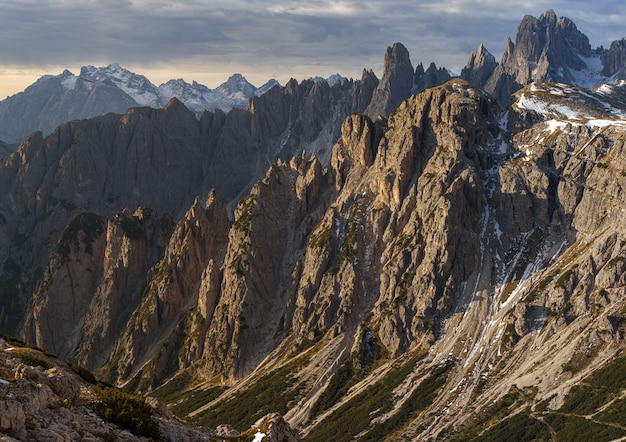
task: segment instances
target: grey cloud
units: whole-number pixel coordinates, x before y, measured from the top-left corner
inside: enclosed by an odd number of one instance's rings
[[[548,1],[518,2],[453,0],[445,2],[416,2],[411,0],[337,1],[327,0],[293,1],[229,0],[151,1],[147,0],[94,2],[86,0],[47,2],[0,0],[0,59],[2,64],[15,66],[44,64],[69,65],[115,62],[149,66],[155,64],[185,65],[193,62],[209,69],[224,65],[253,66],[258,70],[273,71],[292,68],[331,69],[350,75],[365,67],[381,72],[385,47],[397,41],[403,42],[410,51],[413,64],[434,62],[457,71],[464,65],[470,53],[482,42],[497,58],[502,53],[507,37],[515,38],[517,25],[525,14],[539,15],[551,7],[560,15],[567,15],[589,36],[593,47],[622,36],[626,7],[614,1],[598,0],[591,11],[586,1]]]

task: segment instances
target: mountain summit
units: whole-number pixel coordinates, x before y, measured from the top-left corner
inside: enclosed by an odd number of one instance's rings
[[[208,110],[220,109],[226,112],[235,107],[242,108],[246,106],[250,98],[260,95],[278,83],[274,80],[259,88],[254,87],[240,74],[233,75],[227,82],[212,90],[196,82],[190,84],[182,80],[171,80],[157,87],[145,77],[134,73],[115,63],[104,67],[84,66],[78,76],[67,70],[57,76],[45,75],[24,91],[0,101],[0,140],[10,143],[18,143],[33,131],[40,130],[46,135],[61,123],[77,119],[84,119],[111,112],[122,113],[131,107],[144,106],[156,108],[163,107],[172,97],[177,97],[190,109],[198,114]]]
[[[549,11],[537,19],[525,16],[500,63],[481,45],[470,58],[464,76],[433,85],[448,73],[434,66],[413,68],[407,51],[399,42],[386,50],[383,80],[366,69],[358,81],[293,80],[251,100],[245,109],[205,111],[199,119],[176,97],[159,110],[145,107],[62,124],[51,135],[31,134],[0,166],[0,327],[93,371],[102,380],[163,401],[181,418],[215,428],[224,423],[268,433],[259,419],[277,413],[307,441],[358,441],[623,440],[626,432],[626,81],[583,87],[554,80],[616,79],[623,71],[622,42],[594,50],[572,22]],[[6,357],[0,361],[0,400],[19,388],[20,375]],[[135,84],[115,67],[102,85]],[[66,71],[57,85],[73,90],[83,83]],[[72,404],[54,401],[57,410]],[[484,83],[491,93],[469,83]]]
[[[507,104],[511,94],[533,81],[552,81],[590,88],[606,82],[614,82],[623,77],[626,57],[626,46],[622,41],[613,42],[609,50],[602,48],[592,49],[588,39],[569,18],[557,16],[553,10],[549,10],[538,18],[528,15],[523,18],[518,28],[514,44],[509,37],[501,62],[498,64],[481,43],[476,52],[471,54],[466,66],[461,73],[462,78],[494,95],[501,104]]]

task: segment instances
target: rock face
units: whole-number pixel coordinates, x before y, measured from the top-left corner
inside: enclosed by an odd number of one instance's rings
[[[495,63],[494,59],[481,44],[476,52],[471,55],[466,66],[461,73],[461,77],[476,86],[483,88],[498,99],[502,105],[508,105],[511,94],[533,81],[543,82],[548,81],[566,83],[590,88],[603,82],[623,78],[624,66],[623,45],[621,40],[613,42],[608,50],[602,48],[592,49],[586,36],[580,32],[572,21],[565,17],[558,17],[553,10],[549,10],[538,18],[528,15],[520,22],[514,44],[509,38],[500,64]]]
[[[199,122],[176,100],[162,110],[141,110],[61,127],[52,137],[32,136],[1,165],[0,182],[9,191],[0,197],[0,244],[6,244],[1,295],[6,309],[19,288],[28,302],[19,331],[26,338],[84,364],[107,381],[162,399],[179,415],[213,427],[226,423],[248,429],[246,437],[284,427],[277,413],[309,440],[445,439],[470,441],[508,436],[525,441],[531,428],[535,439],[564,438],[584,420],[592,436],[607,432],[607,439],[625,437],[617,396],[626,385],[623,374],[626,307],[624,202],[626,183],[626,84],[604,85],[593,90],[559,83],[535,81],[514,93],[505,108],[490,94],[458,78],[406,98],[386,117],[369,118],[365,112],[378,96],[385,103],[396,93],[365,70],[360,82],[293,81],[252,101],[248,110],[206,113]],[[567,48],[581,52],[586,46],[570,23],[549,13],[537,20],[525,19],[518,53],[511,42],[508,56],[539,53],[540,32],[570,35]],[[480,47],[464,73],[479,82],[503,69]],[[398,44],[388,51],[388,79],[411,66],[406,53]],[[338,129],[332,150],[299,151],[297,146],[312,146]],[[156,210],[125,211],[116,206],[125,200],[141,208],[152,201]],[[116,169],[111,171],[93,159],[103,149]],[[6,411],[10,425],[21,425],[19,406]],[[46,234],[58,239],[41,258],[27,250],[46,250]],[[247,185],[262,164],[269,164],[260,178]],[[151,187],[142,177],[163,173]],[[104,143],[97,132],[124,142]],[[520,85],[512,74],[497,80]],[[286,430],[281,437],[291,440],[298,436]],[[90,211],[75,210],[87,200]],[[207,200],[190,196],[200,190]]]
[[[431,63],[428,68],[424,71],[423,65],[421,63],[415,68],[412,93],[416,93],[426,89],[440,85],[449,81],[452,77],[446,68],[437,68],[436,63]]]
[[[123,113],[131,107],[144,106],[160,108],[173,98],[177,98],[198,115],[207,110],[213,111],[218,108],[226,112],[234,107],[245,108],[250,98],[261,95],[278,83],[274,80],[258,89],[245,80],[241,74],[232,75],[224,84],[213,90],[195,82],[190,84],[181,79],[168,81],[158,87],[154,85],[144,76],[131,72],[116,64],[103,67],[83,66],[79,75],[75,75],[67,70],[57,76],[48,75],[42,77],[24,91],[0,101],[0,139],[13,143],[19,143],[32,132],[41,131],[46,135],[52,132],[58,125],[71,120],[90,118],[108,113]]]
[[[382,79],[374,92],[372,100],[365,113],[374,119],[380,115],[385,117],[400,104],[400,102],[408,97],[412,91],[414,71],[409,57],[409,53],[405,46],[400,43],[396,43],[387,49],[384,61],[384,67]]]
[[[109,114],[89,120],[75,121],[62,125],[46,138],[37,132],[28,137],[15,153],[0,162],[0,181],[5,191],[0,199],[0,329],[15,333],[39,278],[46,267],[56,239],[74,214],[85,211],[107,218],[124,209],[133,211],[138,207],[149,207],[159,214],[170,213],[176,220],[182,216],[197,196],[206,195],[214,187],[231,213],[238,199],[249,190],[257,179],[263,176],[272,162],[280,158],[286,160],[305,151],[316,155],[323,165],[329,163],[332,145],[339,138],[342,121],[353,112],[365,112],[379,81],[371,71],[364,70],[360,81],[336,81],[332,87],[325,81],[291,81],[283,88],[272,88],[266,94],[252,99],[248,109],[234,109],[227,114],[219,110],[204,113],[200,120],[177,99],[173,99],[162,109],[132,108],[122,115]],[[99,79],[98,69],[89,75]],[[43,253],[32,254],[33,249]]]
[[[493,55],[481,44],[480,44],[476,52],[471,54],[467,62],[466,66],[462,71],[460,76],[471,84],[476,85],[485,85],[498,65]]]
[[[0,439],[10,441],[16,440],[59,441],[71,440],[96,441],[106,438],[123,441],[144,441],[153,439],[119,427],[110,421],[110,417],[101,416],[94,412],[95,405],[100,399],[96,386],[82,378],[66,364],[55,358],[30,348],[22,348],[18,342],[10,347],[4,339],[0,339]],[[174,417],[164,405],[151,397],[147,402],[150,412],[149,418],[153,420],[160,436],[159,440],[178,441],[190,441],[207,440],[218,437],[218,433],[208,428],[184,423]],[[279,414],[271,414],[256,422],[255,431],[265,431],[264,440],[271,442],[288,441],[298,441],[297,435]]]

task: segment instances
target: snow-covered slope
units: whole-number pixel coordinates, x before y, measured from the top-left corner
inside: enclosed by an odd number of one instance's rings
[[[159,108],[164,106],[171,98],[176,97],[198,115],[207,110],[221,109],[227,111],[235,107],[244,108],[250,98],[261,95],[279,83],[272,79],[260,88],[253,86],[240,74],[235,74],[214,90],[194,81],[190,84],[181,79],[169,81],[157,87],[144,76],[132,72],[115,63],[104,67],[84,66],[78,76],[67,70],[58,75],[45,75],[25,90],[0,102],[0,139],[10,143],[19,143],[29,134],[38,130],[46,135],[61,123],[71,120],[89,118],[110,112],[123,113],[130,107],[138,106]]]
[[[513,106],[517,109],[531,111],[542,116],[545,121],[566,122],[584,124],[591,127],[601,127],[609,125],[625,125],[626,109],[626,81],[622,81],[617,84],[604,84],[593,89],[586,89],[559,83],[532,83],[515,94],[515,100]]]
[[[191,85],[182,79],[172,80],[160,85],[157,90],[160,98],[161,106],[168,102],[171,98],[175,97],[182,101],[187,107],[197,113],[200,113],[206,110],[212,110],[219,109],[227,111],[233,108],[244,108],[247,104],[249,99],[255,96],[260,96],[279,83],[275,80],[270,80],[258,89],[247,81],[243,75],[236,73],[231,76],[227,81],[219,86],[215,89],[211,89],[194,81]]]
[[[119,64],[115,63],[104,67],[97,68],[93,66],[88,66],[82,67],[79,78],[85,81],[96,83],[110,81],[127,94],[141,106],[158,107],[161,105],[160,97],[157,89],[145,76],[134,73],[122,67]],[[70,77],[66,82],[70,88],[72,79],[75,85],[75,78]]]

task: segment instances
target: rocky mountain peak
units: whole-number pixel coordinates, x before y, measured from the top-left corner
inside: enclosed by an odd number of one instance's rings
[[[569,18],[557,16],[554,10],[548,10],[537,18],[530,15],[524,16],[518,27],[514,44],[510,37],[507,41],[500,65],[487,55],[482,61],[478,51],[471,55],[461,77],[495,96],[502,105],[508,105],[511,94],[533,81],[543,82],[550,81],[591,88],[609,80],[613,81],[624,72],[626,56],[618,43],[611,45],[612,49],[607,51],[602,48],[592,50],[588,39]]]
[[[427,69],[424,71],[423,65],[420,63],[416,68],[414,75],[412,93],[416,93],[426,89],[440,85],[450,80],[452,77],[447,69],[443,68],[438,68],[434,62],[431,62]]]
[[[498,64],[494,56],[481,43],[476,51],[471,53],[466,65],[461,72],[460,77],[466,80],[471,84],[476,85],[480,85],[485,84],[494,71]]]
[[[538,18],[526,15],[519,25],[512,57],[503,58],[503,66],[506,72],[510,73],[520,84],[525,84],[531,81],[560,81],[565,79],[570,72],[560,73],[559,69],[579,71],[586,68],[586,63],[579,57],[591,57],[591,48],[587,37],[579,31],[574,23],[566,17],[557,17],[553,10],[549,10]]]
[[[245,79],[242,74],[236,73],[229,77],[227,81],[218,87],[217,90],[223,93],[228,94],[240,94],[248,98],[255,95],[256,88]]]
[[[601,73],[607,77],[620,78],[624,78],[626,75],[626,38],[621,39],[612,42],[608,50],[603,55],[603,61],[604,69]]]
[[[189,112],[189,110],[184,104],[184,103],[177,98],[173,97],[167,102],[163,108],[164,110],[174,112]]]
[[[413,87],[413,82],[414,70],[409,57],[409,52],[403,44],[399,43],[395,43],[386,49],[384,61],[384,71],[380,82],[374,93],[372,100],[365,113],[369,116],[374,119],[381,115],[385,117],[405,99],[410,95]]]

